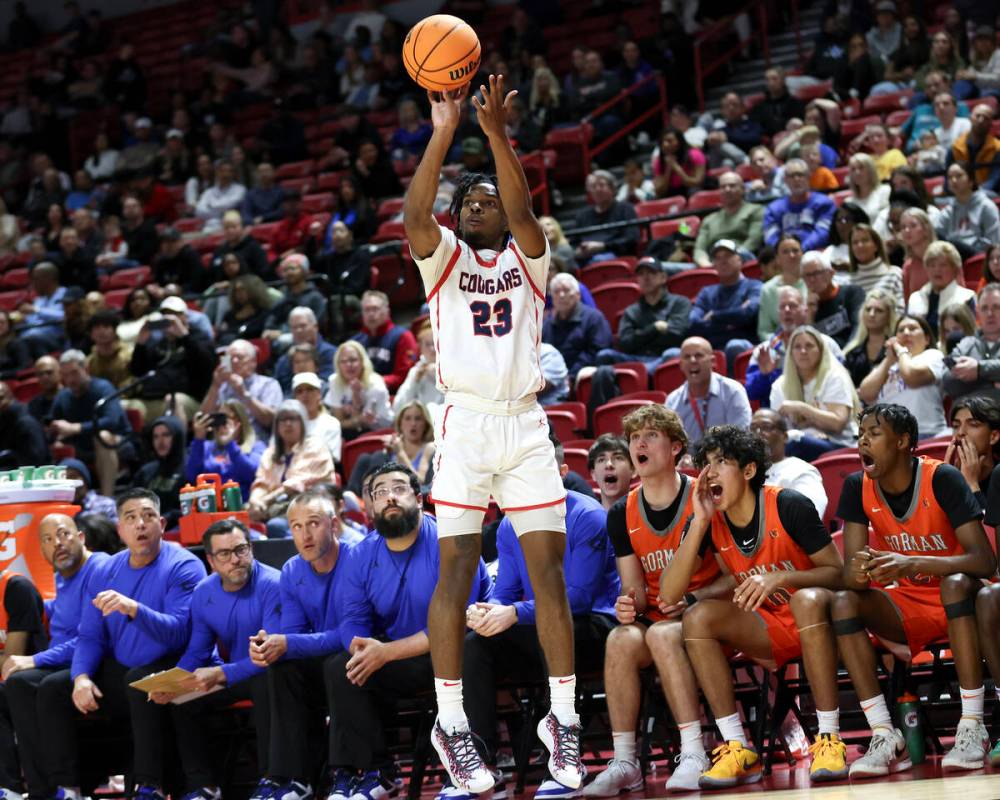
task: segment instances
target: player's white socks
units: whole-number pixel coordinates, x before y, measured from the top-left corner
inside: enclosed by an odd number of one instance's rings
[[[984,686],[979,687],[971,690],[960,687],[961,703],[961,718],[981,722],[984,715]]]
[[[634,731],[626,732],[612,732],[613,746],[613,757],[615,760],[622,761],[634,764],[637,763],[637,758],[636,735]]]
[[[860,704],[870,728],[873,732],[879,728],[892,731],[894,728],[884,695],[880,693],[872,698],[860,700]]]
[[[745,747],[749,745],[746,736],[738,711],[728,716],[716,718],[716,723],[725,742],[738,741]]]
[[[695,721],[677,724],[680,733],[681,753],[697,753],[704,754],[705,750],[700,719],[693,720]]]
[[[819,734],[835,734],[839,735],[840,729],[839,723],[840,713],[839,708],[831,711],[823,711],[817,709],[816,713],[818,718]]]
[[[561,725],[568,726],[579,724],[579,717],[576,712],[575,706],[576,674],[568,676],[558,677],[549,676],[551,711]]]
[[[434,682],[438,708],[438,720],[443,730],[449,735],[453,734],[458,730],[468,730],[469,726],[463,703],[463,688],[461,679],[456,680],[442,679],[435,677]]]

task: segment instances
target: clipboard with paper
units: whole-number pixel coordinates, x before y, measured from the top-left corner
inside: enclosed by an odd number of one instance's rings
[[[177,695],[169,701],[173,704],[182,704],[221,690],[223,686],[216,686],[206,691],[191,691],[194,674],[177,666],[171,669],[151,674],[130,684],[130,687],[147,693],[162,692]]]

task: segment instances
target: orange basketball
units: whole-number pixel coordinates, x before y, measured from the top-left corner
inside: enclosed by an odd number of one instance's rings
[[[418,85],[431,91],[445,91],[458,88],[469,82],[478,70],[481,58],[481,46],[475,31],[459,17],[443,14],[437,14],[421,20],[407,34],[403,47],[402,58],[408,73]]]

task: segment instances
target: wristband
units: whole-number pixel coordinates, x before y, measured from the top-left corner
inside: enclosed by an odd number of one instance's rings
[[[684,599],[688,607],[693,606],[697,601],[697,597],[691,592],[689,592],[684,595]]]

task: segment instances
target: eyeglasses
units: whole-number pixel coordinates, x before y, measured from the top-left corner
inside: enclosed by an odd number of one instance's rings
[[[820,270],[815,270],[808,272],[803,272],[801,276],[804,279],[808,279],[818,277],[824,274],[824,271]]]
[[[245,558],[251,551],[251,545],[246,543],[236,546],[235,548],[218,550],[211,553],[212,556],[221,563],[229,563],[234,556],[239,559]]]
[[[787,179],[788,178],[804,178],[808,175],[804,172],[798,171],[794,171],[790,172],[786,171],[785,175]]]
[[[382,500],[386,499],[391,495],[398,499],[405,497],[412,493],[411,487],[407,484],[396,484],[390,487],[382,487],[372,490],[371,495],[374,500]]]

